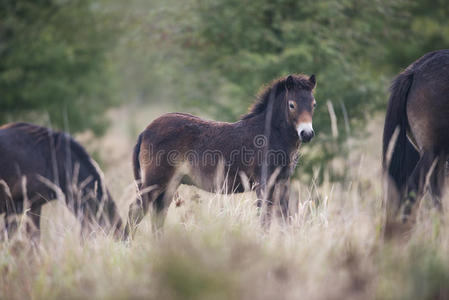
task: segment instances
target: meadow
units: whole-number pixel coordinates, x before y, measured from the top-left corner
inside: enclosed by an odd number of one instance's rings
[[[440,216],[431,209],[426,198],[423,202],[415,229],[407,239],[383,240],[382,227],[384,212],[380,158],[380,141],[383,116],[374,117],[363,137],[350,139],[351,151],[347,160],[329,162],[329,168],[349,167],[344,179],[337,183],[325,179],[322,183],[311,180],[294,180],[291,196],[293,217],[291,224],[274,223],[269,232],[263,232],[255,205],[255,193],[232,195],[211,194],[184,185],[179,188],[175,201],[170,208],[163,236],[157,240],[151,233],[148,216],[140,226],[135,239],[129,242],[119,242],[99,232],[84,240],[79,237],[79,225],[64,205],[57,201],[45,205],[42,220],[42,238],[39,246],[33,246],[19,236],[14,239],[0,244],[0,299],[7,299],[449,299],[449,230],[447,214]],[[127,214],[127,207],[136,195],[131,169],[131,149],[137,134],[149,121],[171,108],[153,105],[145,109],[129,106],[110,111],[109,117],[122,120],[111,125],[104,137],[96,141],[90,134],[78,135],[77,139],[90,146],[89,151],[101,159],[107,183],[124,219]],[[298,167],[301,173],[301,160]],[[315,172],[328,172],[324,169]]]
[[[318,105],[312,122],[317,135],[311,143],[304,145],[290,195],[292,219],[290,223],[275,222],[268,233],[261,229],[254,192],[232,195],[210,194],[182,184],[169,211],[162,237],[157,240],[151,233],[149,218],[145,217],[132,241],[120,242],[100,231],[81,239],[79,223],[60,200],[47,203],[43,209],[41,242],[34,246],[22,235],[0,242],[0,299],[375,299],[449,299],[449,233],[447,199],[443,199],[443,214],[434,212],[427,195],[422,202],[416,225],[409,235],[388,241],[382,237],[385,208],[381,167],[381,138],[389,85],[392,79],[411,63],[427,52],[449,48],[449,6],[446,0],[322,0],[318,1],[226,0],[23,0],[0,2],[0,124],[23,121],[63,130],[73,135],[99,163],[105,174],[106,183],[118,206],[122,218],[126,221],[129,204],[136,198],[136,186],[132,175],[131,154],[138,135],[153,119],[168,111],[182,111],[221,121],[234,121],[246,111],[263,85],[278,77],[296,73],[315,74],[317,79],[316,97]]]

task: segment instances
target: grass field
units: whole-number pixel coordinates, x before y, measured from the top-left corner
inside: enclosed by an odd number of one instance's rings
[[[449,219],[440,217],[425,205],[421,209],[416,228],[409,239],[385,242],[382,237],[381,227],[383,215],[380,163],[380,138],[381,118],[375,118],[365,139],[352,141],[354,145],[349,160],[339,163],[349,164],[351,168],[341,183],[294,182],[292,196],[296,203],[297,213],[290,225],[273,224],[269,233],[261,231],[254,203],[256,196],[252,193],[229,196],[210,194],[182,185],[179,190],[178,206],[171,206],[162,239],[157,240],[152,237],[148,219],[144,220],[134,240],[130,244],[121,243],[101,234],[84,241],[80,241],[78,224],[64,206],[55,201],[44,208],[42,241],[39,247],[32,247],[20,239],[0,244],[0,299],[286,299],[449,299]],[[135,107],[124,110],[116,110],[110,114],[119,120],[102,140],[91,146],[106,164],[106,180],[124,218],[135,193],[130,163],[130,151],[137,133],[155,116],[162,113],[164,109],[141,112]],[[93,138],[85,134],[80,140],[88,141]]]

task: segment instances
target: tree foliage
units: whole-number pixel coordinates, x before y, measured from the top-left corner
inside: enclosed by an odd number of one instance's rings
[[[383,110],[388,96],[389,80],[413,61],[428,51],[448,47],[449,13],[444,0],[432,2],[421,0],[347,0],[343,1],[323,0],[318,1],[306,0],[255,1],[243,0],[191,0],[183,2],[183,6],[167,6],[161,15],[167,16],[163,27],[164,37],[157,45],[161,47],[167,39],[180,50],[162,63],[175,66],[172,72],[165,73],[173,80],[177,102],[184,103],[188,110],[206,113],[224,120],[233,121],[247,109],[261,85],[277,77],[298,72],[317,75],[318,83],[316,94],[319,106],[314,119],[314,124],[319,136],[302,161],[308,174],[312,174],[312,168],[325,164],[335,156],[343,156],[348,149],[347,138],[363,132],[359,131],[376,112]]]
[[[95,1],[81,0],[60,1],[52,0],[1,0],[0,8],[0,122],[19,119],[43,119],[47,112],[52,123],[60,127],[67,125],[73,130],[92,128],[98,131],[104,123],[103,115],[106,108],[112,104],[106,60],[106,54],[113,43],[115,35],[111,18],[105,14]]]
[[[393,76],[426,52],[449,47],[449,7],[446,0],[427,1],[423,0],[281,0],[277,1],[221,0],[131,0],[126,2],[118,0],[0,0],[0,121],[48,113],[53,122],[62,126],[66,115],[72,130],[97,127],[102,123],[105,110],[117,99],[122,99],[122,103],[139,102],[170,102],[181,110],[209,116],[225,121],[234,121],[246,111],[260,87],[277,77],[293,73],[316,74],[318,83],[316,94],[318,106],[314,119],[314,126],[318,135],[313,143],[305,147],[302,170],[311,175],[312,169],[324,165],[335,156],[344,157],[348,149],[348,138],[363,133],[364,124],[378,112],[384,110],[388,95],[389,82]],[[334,177],[340,175],[330,167]]]
[[[194,6],[197,16],[197,24],[191,27],[192,35],[186,35],[195,58],[194,63],[199,63],[207,69],[217,70],[222,85],[227,87],[229,101],[223,103],[221,97],[211,98],[214,104],[218,103],[218,111],[221,116],[231,120],[246,110],[261,84],[269,82],[274,78],[292,73],[316,74],[318,81],[316,96],[319,105],[314,120],[314,125],[317,129],[319,140],[307,156],[305,167],[310,171],[312,166],[318,166],[336,154],[343,154],[345,144],[338,142],[346,140],[351,129],[359,127],[384,100],[386,95],[386,81],[384,75],[375,71],[374,61],[387,53],[388,49],[383,48],[383,44],[391,40],[395,33],[395,28],[401,17],[400,1],[382,0],[378,1],[360,0],[334,1],[329,0],[315,1],[294,1],[288,0],[278,1],[196,0]],[[331,133],[331,113],[335,112],[337,119],[337,132]],[[230,112],[227,116],[223,112]]]

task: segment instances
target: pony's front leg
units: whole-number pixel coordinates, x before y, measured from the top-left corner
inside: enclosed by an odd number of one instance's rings
[[[274,201],[273,196],[275,188],[275,185],[266,188],[264,192],[263,189],[261,193],[262,197],[262,208],[261,225],[264,231],[268,232],[270,228],[271,223],[272,213]]]
[[[263,204],[263,190],[259,185],[256,189],[256,194],[257,200],[256,198],[257,215],[260,216],[261,211]]]
[[[289,204],[290,184],[289,180],[279,180],[278,182],[271,186],[266,189],[268,189],[266,197],[260,197],[263,199],[263,203],[265,203],[264,210],[262,218],[262,227],[267,231],[269,230],[271,223],[272,216],[273,210],[273,205],[278,202],[280,215],[285,224],[289,222]],[[263,193],[260,194],[263,195]]]
[[[428,181],[433,175],[435,168],[438,164],[438,156],[433,153],[435,152],[426,151],[422,156],[411,175],[408,181],[406,193],[406,198],[403,207],[402,223],[409,223],[413,224],[415,220],[416,216],[416,210],[419,205],[419,202],[423,196],[425,192],[426,185]]]
[[[290,193],[290,180],[287,180],[277,185],[277,190],[274,197],[279,199],[279,208],[280,216],[284,223],[284,224],[288,224],[290,221],[289,203]]]

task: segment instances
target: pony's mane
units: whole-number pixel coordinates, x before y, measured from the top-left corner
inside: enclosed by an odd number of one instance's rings
[[[274,97],[276,98],[280,94],[286,90],[286,84],[287,76],[285,76],[274,80],[267,85],[263,87],[256,97],[256,101],[253,103],[249,109],[249,112],[241,117],[242,120],[248,119],[260,114],[264,112],[268,105],[272,91],[274,91]],[[303,89],[311,91],[314,87],[313,83],[310,81],[308,76],[301,74],[294,74],[290,75],[293,79],[294,85],[296,89]]]

